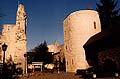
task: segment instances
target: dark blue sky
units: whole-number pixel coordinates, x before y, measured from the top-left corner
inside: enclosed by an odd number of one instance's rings
[[[4,24],[2,23],[9,24],[9,23],[11,24],[15,23],[16,13],[17,9],[18,1],[22,2],[24,4],[26,11],[28,20],[27,31],[27,50],[33,48],[38,45],[45,40],[46,40],[48,44],[51,44],[55,41],[53,40],[58,40],[62,45],[63,41],[63,21],[66,16],[72,12],[77,10],[86,9],[89,7],[93,8],[94,10],[96,7],[96,2],[100,1],[98,0],[1,0],[0,3],[0,12],[1,12],[6,15],[1,19],[0,20],[0,24]],[[120,6],[119,3],[117,7],[119,7]],[[117,1],[120,3],[120,0]]]

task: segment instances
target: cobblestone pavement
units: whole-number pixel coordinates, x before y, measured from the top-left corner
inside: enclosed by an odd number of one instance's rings
[[[57,73],[43,73],[37,72],[33,74],[29,76],[30,77],[25,79],[93,79],[91,78],[79,78],[79,76],[75,76],[75,74],[73,73],[67,73],[63,72]],[[120,79],[120,78],[110,77],[106,77],[108,78],[95,78],[98,79]]]

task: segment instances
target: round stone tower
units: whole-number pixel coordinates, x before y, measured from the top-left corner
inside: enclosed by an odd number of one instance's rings
[[[81,11],[77,11],[72,13],[68,16],[67,17],[64,21],[63,23],[64,33],[64,50],[66,62],[66,72],[76,72],[77,69],[85,69],[89,67],[89,66],[86,60],[85,51],[83,47],[83,45],[87,42],[90,37],[100,32],[101,30],[100,20],[99,17],[98,12],[97,12],[93,10],[79,10]]]

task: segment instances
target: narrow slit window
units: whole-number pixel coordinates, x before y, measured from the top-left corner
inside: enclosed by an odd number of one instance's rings
[[[68,62],[67,60],[67,64],[68,66]]]
[[[96,29],[96,22],[94,20],[94,29]]]
[[[66,46],[66,51],[67,49],[67,44]]]

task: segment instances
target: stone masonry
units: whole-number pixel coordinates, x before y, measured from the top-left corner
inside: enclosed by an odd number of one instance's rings
[[[96,11],[90,10],[79,10],[81,11],[77,11],[72,13],[68,16],[67,17],[64,21],[63,23],[64,33],[64,51],[66,62],[66,72],[76,72],[77,69],[85,69],[89,67],[89,66],[86,60],[85,51],[83,47],[83,45],[87,42],[90,37],[100,32],[101,32],[101,27],[98,13]]]
[[[9,46],[8,47],[6,51],[6,59],[10,59],[8,58],[12,57],[12,59],[17,65],[18,63],[20,68],[21,66],[24,71],[25,67],[25,60],[24,55],[26,52],[26,16],[25,9],[23,4],[19,4],[18,7],[18,9],[16,15],[16,24],[3,24],[2,34],[0,35],[1,39],[0,37],[1,43],[1,47],[3,43],[5,43]],[[1,52],[2,54],[4,53],[2,52]]]
[[[59,61],[59,57],[60,57],[61,61],[60,59],[61,62],[63,62],[63,60],[65,57],[64,58],[64,53],[63,44],[60,45],[57,40],[52,44],[50,44],[46,47],[48,47],[48,51],[51,52],[53,52],[54,58],[54,62],[57,61]]]

